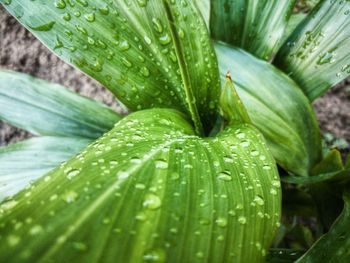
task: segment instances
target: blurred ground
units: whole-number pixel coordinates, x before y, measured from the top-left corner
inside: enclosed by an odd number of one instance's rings
[[[103,102],[111,106],[117,110],[120,108],[113,98],[113,96],[99,84],[72,67],[63,62],[54,55],[17,22],[5,12],[0,5],[0,68],[5,68],[27,73],[40,78],[62,84],[82,94]],[[323,132],[333,134],[334,136],[327,134],[327,138],[334,141],[347,151],[347,142],[350,142],[350,78],[333,89],[315,103],[315,109]],[[15,142],[29,136],[28,134],[20,130],[0,122],[0,146],[6,144]]]

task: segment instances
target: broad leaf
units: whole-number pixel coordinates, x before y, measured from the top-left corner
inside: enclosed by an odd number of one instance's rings
[[[261,261],[274,235],[280,217],[280,185],[275,164],[264,143],[262,136],[251,126],[246,124],[231,126],[214,138],[200,138],[181,113],[173,110],[155,109],[133,113],[119,122],[114,128],[76,157],[48,175],[49,180],[41,180],[2,205],[0,255],[1,261],[8,262],[57,260],[61,262],[140,262],[144,261],[169,262],[228,262],[233,260],[240,262],[256,262]]]
[[[246,107],[253,124],[261,131],[266,139],[273,155],[280,165],[289,171],[299,175],[307,176],[311,170],[321,159],[321,144],[320,133],[314,113],[307,99],[295,83],[287,76],[273,66],[261,60],[255,58],[242,50],[225,45],[221,43],[216,43],[215,46],[220,63],[220,70],[223,78],[226,74],[227,70],[231,70],[232,79],[236,86],[239,95]]]
[[[344,200],[345,204],[343,212],[335,222],[331,228],[328,233],[323,236],[312,246],[310,250],[297,261],[298,263],[315,262],[350,262],[350,249],[349,251],[350,243],[350,195],[348,190],[344,195]]]
[[[63,162],[71,158],[81,150],[87,146],[91,141],[87,139],[54,137],[42,137],[40,138],[34,138],[4,147],[0,147],[0,200],[18,192],[23,189],[32,181],[45,174],[56,167]]]
[[[216,58],[208,34],[206,25],[193,1],[148,0],[131,1],[119,0],[113,1],[93,0],[73,0],[47,1],[43,0],[29,1],[13,0],[4,7],[46,45],[63,59],[77,67],[100,82],[109,89],[128,107],[133,110],[157,107],[175,108],[191,116],[199,133],[202,129],[201,121],[207,132],[216,119],[217,108],[220,86]]]
[[[350,54],[349,50],[350,40],[350,2],[341,0],[324,0],[319,3],[302,23],[297,28],[280,50],[274,63],[292,77],[301,87],[310,100],[312,101],[323,94],[334,85],[346,78],[350,75]]]
[[[87,98],[78,95],[57,84],[52,84],[45,81],[34,78],[28,75],[14,72],[0,70],[0,119],[37,135],[63,136],[72,137],[97,138],[110,129],[122,118],[109,108]]]
[[[279,47],[280,40],[282,37],[295,3],[295,0],[278,1],[278,0],[211,0],[210,32],[213,38],[242,48],[260,58],[267,60],[273,57]]]

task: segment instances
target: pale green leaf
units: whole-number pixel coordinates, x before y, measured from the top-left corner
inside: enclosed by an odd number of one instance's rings
[[[206,23],[208,28],[209,28],[210,10],[210,0],[195,0],[195,2],[204,19]]]
[[[37,135],[63,136],[72,137],[97,138],[107,131],[111,129],[120,118],[114,111],[103,105],[74,93],[59,85],[50,83],[24,74],[10,71],[0,70],[0,119],[25,130]]]
[[[226,80],[223,89],[221,93],[220,102],[220,108],[222,112],[224,119],[228,121],[229,124],[252,123],[246,109],[239,97],[236,91],[229,72],[226,75]]]
[[[275,0],[212,0],[211,3],[210,29],[211,35],[215,40],[219,40],[242,48],[260,58],[267,60],[271,59],[277,51],[282,37],[295,3],[295,0],[287,0],[283,1]]]
[[[89,139],[75,138],[49,137],[43,137],[39,138],[32,138],[25,141],[0,148],[0,200],[16,193],[23,189],[32,181],[45,174],[56,167],[63,162],[71,158],[91,142]]]
[[[42,0],[30,1],[12,0],[5,8],[13,15],[37,37],[61,58],[77,67],[100,82],[109,89],[128,107],[133,110],[157,107],[175,108],[190,116],[199,131],[201,125],[198,119],[202,121],[204,127],[208,132],[216,118],[220,84],[215,53],[211,44],[206,25],[193,1],[150,0],[130,1],[121,0],[111,1],[95,0],[67,1],[48,1]],[[173,21],[169,21],[168,13],[173,13]]]
[[[350,1],[336,0],[324,0],[319,3],[302,23],[297,28],[289,38],[279,52],[274,63],[292,77],[300,86],[311,101],[322,95],[334,85],[346,78],[350,75],[350,54],[349,50],[350,40]]]
[[[350,195],[348,190],[344,194],[344,203],[345,201],[344,209],[342,213],[335,222],[330,229],[328,233],[323,236],[296,262],[299,263],[328,262],[326,263],[350,262],[350,249],[349,251],[350,243]]]
[[[299,175],[307,176],[311,170],[321,159],[321,144],[320,133],[316,119],[308,100],[295,83],[286,75],[273,66],[261,60],[255,58],[242,50],[225,45],[221,43],[216,43],[215,46],[220,63],[220,70],[223,78],[229,69],[231,72],[232,79],[235,84],[238,94],[246,107],[253,124],[262,132],[268,143],[268,145],[278,163],[287,170]]]
[[[0,260],[6,262],[46,262],[50,261],[65,262],[142,262],[146,261],[165,262],[261,262],[277,229],[280,213],[280,184],[275,163],[266,147],[262,136],[249,124],[230,126],[216,137],[204,138],[196,136],[194,130],[182,114],[174,110],[154,109],[133,113],[119,122],[115,128],[91,145],[78,156],[47,175],[51,180],[42,179],[1,206],[1,225]]]

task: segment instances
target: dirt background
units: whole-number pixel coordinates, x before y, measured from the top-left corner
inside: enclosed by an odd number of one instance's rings
[[[88,96],[111,106],[118,111],[123,111],[123,109],[114,99],[110,92],[105,89],[98,83],[59,59],[37,40],[23,27],[0,6],[0,68],[9,69],[27,73],[37,77],[61,84],[83,95]],[[347,152],[349,149],[348,143],[350,142],[350,78],[334,88],[328,93],[317,101],[314,105],[321,127],[331,145],[341,148],[343,152]],[[19,141],[29,136],[29,134],[21,130],[6,124],[0,121],[0,146]]]

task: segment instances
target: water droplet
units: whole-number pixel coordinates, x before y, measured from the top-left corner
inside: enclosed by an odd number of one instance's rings
[[[200,251],[196,253],[196,257],[199,259],[203,259],[204,257],[204,253]]]
[[[217,179],[224,181],[231,181],[232,179],[230,172],[226,171],[222,172],[220,172],[217,177]]]
[[[141,74],[146,77],[149,77],[150,76],[150,72],[148,68],[146,67],[142,67],[141,70]]]
[[[86,251],[87,249],[87,245],[81,242],[73,242],[72,244],[73,248],[79,251]]]
[[[150,251],[144,254],[143,259],[144,261],[149,262],[165,262],[166,255],[165,254],[164,250],[158,249],[156,250]]]
[[[247,221],[246,217],[242,216],[241,216],[238,218],[238,222],[243,225],[246,224]]]
[[[155,163],[156,168],[161,169],[167,169],[168,167],[168,163],[164,160],[163,160],[159,159],[161,160],[156,160]]]
[[[215,223],[220,227],[226,227],[228,222],[227,223],[227,219],[225,218],[219,217],[221,218],[216,219]]]
[[[255,203],[261,206],[264,205],[264,200],[261,196],[257,195],[256,197],[255,195],[254,201]]]
[[[8,245],[12,247],[17,245],[20,241],[20,237],[15,235],[9,235],[7,239]]]
[[[109,13],[109,7],[108,6],[104,6],[106,7],[99,8],[100,13],[104,15],[108,15]]]
[[[155,30],[159,33],[162,33],[163,31],[163,27],[160,20],[157,18],[153,18],[152,21],[153,26]]]
[[[41,233],[42,233],[43,229],[42,226],[38,225],[34,225],[29,231],[29,234],[32,235],[37,235]]]
[[[80,172],[80,170],[76,169],[71,169],[69,168],[64,171],[65,175],[66,173],[67,179],[71,180],[73,177],[77,176]]]
[[[146,7],[148,2],[148,0],[137,0],[138,3],[140,7]]]
[[[71,15],[69,13],[65,13],[63,16],[63,19],[66,21],[70,21],[71,19]]]
[[[64,0],[57,0],[55,3],[55,7],[59,9],[64,9],[66,6],[66,4]]]
[[[146,197],[146,198],[143,203],[143,206],[151,210],[155,210],[159,208],[161,205],[161,201],[159,197],[153,194],[148,194]]]
[[[270,194],[275,195],[279,194],[278,193],[276,189],[275,188],[271,188],[270,190]]]
[[[152,40],[147,36],[144,37],[145,42],[149,45],[152,43]]]
[[[135,188],[138,189],[142,190],[146,188],[147,187],[143,184],[139,184],[141,183],[137,184],[136,183]]]
[[[130,45],[128,41],[124,40],[122,42],[121,40],[119,47],[121,51],[125,51],[130,49]]]
[[[48,22],[48,23],[36,26],[28,26],[32,29],[36,31],[48,31],[52,29],[55,24],[55,21],[52,21]]]
[[[71,203],[75,202],[78,196],[78,194],[74,191],[71,190],[66,192],[62,195],[62,198],[65,202],[70,203]]]
[[[91,14],[87,14],[84,16],[87,21],[90,22],[94,22],[95,20],[95,13],[89,13]]]
[[[166,45],[170,43],[171,41],[171,39],[169,35],[167,34],[164,35],[159,38],[159,40],[162,45]]]

